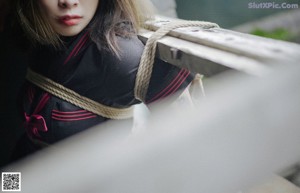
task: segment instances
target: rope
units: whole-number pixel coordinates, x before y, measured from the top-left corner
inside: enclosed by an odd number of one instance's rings
[[[81,108],[94,113],[103,117],[105,117],[111,119],[125,119],[129,118],[133,116],[133,109],[132,107],[126,108],[115,108],[104,105],[94,101],[86,97],[80,95],[72,90],[65,87],[55,82],[50,79],[32,71],[33,70],[29,69],[27,71],[26,79],[32,83],[53,95],[58,97],[64,100]]]
[[[134,91],[135,97],[140,100],[144,102],[145,102],[146,93],[147,93],[151,76],[155,57],[155,53],[157,45],[157,41],[161,38],[166,35],[171,31],[178,28],[187,27],[201,27],[205,29],[213,28],[215,27],[219,27],[217,24],[208,22],[200,21],[175,21],[161,27],[155,32],[152,35],[147,41],[143,53],[141,57],[140,63],[137,74]]]

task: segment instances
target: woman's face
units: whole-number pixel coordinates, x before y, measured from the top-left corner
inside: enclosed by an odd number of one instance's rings
[[[39,0],[40,5],[43,13],[44,13],[50,24],[57,33],[63,36],[71,36],[76,35],[82,31],[89,23],[93,17],[96,11],[98,6],[99,0]]]

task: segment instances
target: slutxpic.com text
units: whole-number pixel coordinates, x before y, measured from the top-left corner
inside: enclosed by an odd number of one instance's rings
[[[250,2],[252,3],[248,3],[248,8],[251,9],[298,9],[299,7],[299,5],[297,4],[292,4],[284,2],[285,3],[268,2],[260,2],[262,3]]]

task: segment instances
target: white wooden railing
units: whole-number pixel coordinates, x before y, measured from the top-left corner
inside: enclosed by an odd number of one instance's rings
[[[300,45],[293,43],[270,39],[219,28],[208,29],[206,30],[199,27],[190,27],[173,30],[165,37],[158,41],[157,57],[158,57],[172,64],[185,68],[187,68],[192,71],[196,71],[206,76],[210,76],[228,69],[232,69],[252,75],[261,75],[276,65],[298,64],[300,60]],[[162,17],[161,16],[147,23],[147,30],[142,30],[140,33],[140,39],[144,42],[160,27],[178,19]]]

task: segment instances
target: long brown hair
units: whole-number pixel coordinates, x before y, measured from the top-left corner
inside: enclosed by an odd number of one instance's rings
[[[145,18],[141,13],[141,10],[137,0],[104,0],[99,2],[99,7],[95,15],[95,19],[92,24],[90,29],[91,33],[90,32],[91,37],[94,42],[99,43],[97,48],[104,49],[108,49],[117,55],[119,51],[116,40],[116,36],[127,37],[137,33],[138,30]]]
[[[39,4],[37,0],[15,0],[16,4],[16,10],[19,21],[25,32],[29,38],[33,43],[47,44],[51,44],[55,47],[59,47],[61,43],[59,36],[53,29],[48,21],[43,15],[40,8]]]
[[[128,37],[137,33],[139,28],[145,19],[145,15],[141,10],[141,4],[140,0],[100,0],[99,5],[95,14],[94,18],[89,26],[91,40],[97,43],[99,49],[107,50],[119,56],[119,49],[117,43],[117,36]],[[55,32],[43,14],[39,5],[38,0],[16,0],[16,10],[21,24],[25,32],[32,41],[33,42],[42,44],[51,45],[57,48],[61,47],[63,44],[58,33]]]

